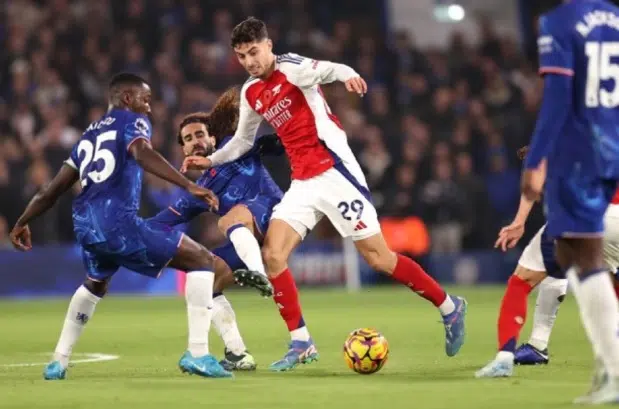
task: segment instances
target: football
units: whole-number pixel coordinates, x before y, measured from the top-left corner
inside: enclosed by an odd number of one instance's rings
[[[348,335],[343,347],[343,353],[346,363],[350,369],[360,374],[372,374],[378,372],[384,365],[388,359],[389,351],[388,341],[381,333],[374,329],[370,328],[363,328],[355,330]]]

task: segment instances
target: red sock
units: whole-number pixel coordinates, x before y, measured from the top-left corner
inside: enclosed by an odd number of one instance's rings
[[[520,332],[526,320],[527,306],[527,298],[532,289],[531,285],[517,276],[513,275],[509,278],[501,305],[498,321],[498,334],[499,350],[504,351],[514,352],[516,347]]]
[[[274,278],[270,279],[274,289],[274,300],[279,309],[280,314],[286,323],[289,331],[304,327],[305,325],[302,315],[301,308],[299,301],[298,292],[294,279],[289,269],[285,269],[281,274]]]
[[[438,282],[426,273],[420,265],[411,259],[399,254],[397,256],[397,263],[392,275],[394,279],[405,285],[422,297],[431,302],[438,308],[445,300],[447,295]]]

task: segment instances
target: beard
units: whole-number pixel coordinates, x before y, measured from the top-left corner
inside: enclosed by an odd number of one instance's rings
[[[212,154],[215,150],[213,146],[209,145],[210,146],[201,146],[197,147],[192,151],[192,155],[206,157]]]

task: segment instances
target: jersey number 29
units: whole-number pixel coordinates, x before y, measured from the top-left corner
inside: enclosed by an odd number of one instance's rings
[[[113,153],[109,150],[101,147],[104,142],[116,140],[117,131],[107,131],[96,136],[96,142],[95,146],[88,140],[83,140],[78,144],[77,151],[78,158],[84,153],[83,161],[81,160],[79,172],[81,181],[81,186],[84,187],[88,184],[89,179],[96,183],[101,183],[107,180],[113,173],[116,163]],[[101,170],[92,170],[85,175],[85,173],[91,163],[96,164],[99,160],[103,161],[103,166]]]
[[[611,58],[615,58],[619,57],[619,42],[587,42],[585,45],[585,52],[588,58],[587,77],[586,88],[585,103],[588,108],[595,108],[601,105],[603,108],[614,108],[619,106],[619,64],[611,62]],[[614,80],[613,90],[609,91],[601,87],[601,81]]]

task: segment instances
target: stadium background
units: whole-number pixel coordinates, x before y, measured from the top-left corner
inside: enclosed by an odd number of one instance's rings
[[[537,15],[560,1],[523,1],[462,0],[456,8],[449,1],[315,0],[132,0],[124,1],[16,0],[3,3],[0,13],[0,190],[0,296],[28,296],[72,293],[84,274],[79,250],[73,243],[70,195],[61,200],[54,209],[31,225],[35,249],[26,255],[12,251],[7,233],[30,197],[55,174],[85,126],[106,111],[106,82],[116,71],[129,70],[149,78],[155,94],[153,143],[176,166],[183,160],[174,137],[179,119],[185,113],[209,109],[218,95],[229,86],[243,83],[245,76],[229,46],[230,29],[245,16],[254,15],[266,20],[278,53],[290,52],[350,64],[368,81],[370,92],[363,100],[346,93],[340,84],[324,87],[328,101],[346,129],[350,143],[366,173],[388,240],[395,249],[408,253],[425,265],[441,282],[474,283],[504,281],[516,262],[520,250],[504,254],[491,249],[498,228],[512,219],[518,205],[520,164],[514,152],[529,141],[540,100],[541,83],[536,74],[535,22]],[[291,267],[302,285],[347,283],[351,288],[379,281],[350,249],[350,243],[342,242],[328,223],[323,223],[295,255]],[[130,274],[118,274],[112,286],[115,291],[169,293],[181,288],[182,274],[169,271],[158,282]],[[151,216],[174,200],[179,190],[147,175],[143,196],[143,216]],[[211,216],[205,216],[187,228],[189,233],[211,248],[222,241]],[[288,166],[284,158],[268,163],[277,182],[284,188],[288,186]],[[528,225],[523,245],[544,220],[538,207]]]

